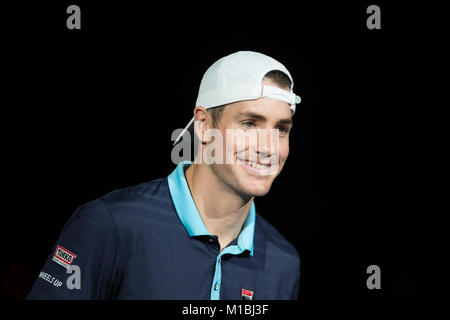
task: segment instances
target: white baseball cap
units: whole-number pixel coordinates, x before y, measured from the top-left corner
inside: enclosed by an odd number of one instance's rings
[[[288,103],[293,113],[295,114],[296,104],[300,103],[301,98],[292,92],[294,83],[292,77],[283,64],[268,56],[257,52],[249,51],[240,51],[224,57],[218,60],[209,67],[202,78],[196,104],[196,106],[202,106],[206,109],[212,108],[244,100],[252,100],[264,97],[274,99]],[[291,81],[291,86],[290,91],[284,90],[277,87],[262,85],[263,77],[272,70],[277,70],[281,71],[287,75]],[[191,126],[194,121],[195,117],[193,117],[186,127],[175,140],[174,146],[184,134]]]

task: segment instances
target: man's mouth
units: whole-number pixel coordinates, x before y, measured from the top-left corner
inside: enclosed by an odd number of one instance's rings
[[[255,161],[247,160],[238,158],[238,162],[245,165],[253,167],[253,168],[261,170],[270,168],[271,166],[271,162],[263,163]]]

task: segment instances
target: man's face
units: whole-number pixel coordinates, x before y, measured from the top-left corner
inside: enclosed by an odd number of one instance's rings
[[[273,181],[282,169],[289,153],[289,133],[292,126],[292,111],[287,103],[267,98],[261,98],[254,100],[242,101],[227,105],[224,109],[216,128],[221,131],[224,141],[223,146],[224,164],[211,163],[211,168],[218,179],[224,186],[243,196],[263,196],[269,191]],[[279,87],[274,83],[264,78],[263,84]]]

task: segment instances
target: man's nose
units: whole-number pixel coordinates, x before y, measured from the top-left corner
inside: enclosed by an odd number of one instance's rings
[[[257,152],[260,157],[271,157],[274,149],[273,147],[275,141],[273,141],[275,137],[272,131],[272,130],[265,129],[262,129],[258,130],[258,135]]]

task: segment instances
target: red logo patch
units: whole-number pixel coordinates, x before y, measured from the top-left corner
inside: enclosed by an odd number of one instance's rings
[[[253,296],[253,291],[252,291],[245,289],[242,288],[241,291],[241,300],[252,300]]]
[[[71,252],[59,245],[56,248],[54,255],[52,259],[55,262],[66,268],[66,269],[69,268],[76,256],[75,254]]]

